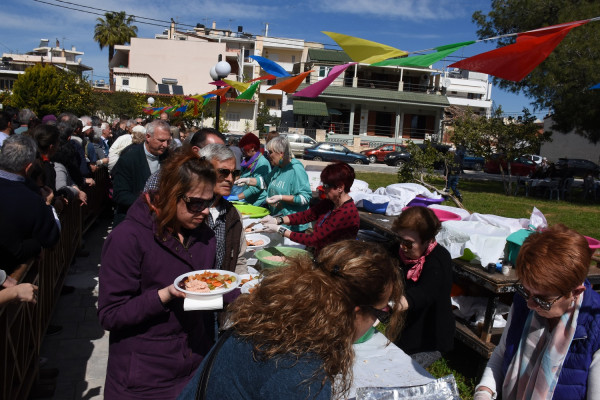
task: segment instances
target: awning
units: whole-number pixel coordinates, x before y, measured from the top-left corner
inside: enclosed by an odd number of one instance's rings
[[[332,115],[340,115],[344,114],[342,112],[338,110],[333,108],[329,108],[328,111],[329,114]]]
[[[329,114],[326,103],[322,102],[296,100],[295,100],[293,102],[293,113],[296,115],[321,116],[325,117],[329,116]]]

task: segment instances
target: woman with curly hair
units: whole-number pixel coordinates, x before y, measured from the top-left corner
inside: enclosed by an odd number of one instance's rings
[[[353,344],[380,321],[387,322],[387,337],[394,338],[400,330],[402,322],[398,307],[403,290],[397,265],[384,249],[372,243],[345,240],[323,248],[316,261],[306,257],[289,259],[288,266],[270,271],[253,293],[239,297],[230,307],[231,335],[224,341],[208,371],[208,383],[204,394],[206,399],[329,399],[333,396],[347,394],[351,386],[354,357]],[[179,399],[194,399],[205,368],[204,362]]]
[[[211,268],[215,260],[216,244],[213,232],[204,222],[208,214],[208,208],[214,201],[213,189],[216,181],[216,174],[211,164],[189,149],[173,155],[162,168],[159,188],[154,196],[142,195],[131,206],[124,221],[111,232],[104,244],[99,279],[98,313],[101,326],[110,332],[108,365],[104,393],[106,399],[173,399],[183,389],[213,344],[214,328],[213,313],[208,311],[183,311],[183,293],[175,289],[173,282],[179,275],[196,270]]]

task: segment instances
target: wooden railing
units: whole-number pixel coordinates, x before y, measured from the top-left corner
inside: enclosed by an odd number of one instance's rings
[[[84,228],[89,228],[108,203],[108,193],[109,181],[106,169],[102,168],[94,173],[95,186],[86,190],[88,197],[88,205],[82,207],[74,200],[61,211],[60,218],[62,228],[59,242],[52,249],[45,249],[39,257],[19,267],[11,276],[20,283],[27,282],[39,286],[38,300],[37,304],[25,303],[10,303],[0,307],[0,381],[0,399],[26,399],[37,377],[40,350],[44,336],[62,288],[68,269],[79,246]]]

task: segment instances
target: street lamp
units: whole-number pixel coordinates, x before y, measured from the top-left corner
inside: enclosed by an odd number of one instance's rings
[[[147,102],[151,107],[154,104],[155,100],[153,97],[149,97],[147,98]]]
[[[223,56],[219,55],[219,61],[216,65],[212,67],[210,71],[210,75],[214,82],[225,78],[229,75],[231,71],[231,67],[229,63],[225,61],[221,61],[222,57]],[[217,95],[216,110],[215,129],[219,132],[220,108],[221,96]],[[217,85],[217,89],[221,89],[219,85]]]

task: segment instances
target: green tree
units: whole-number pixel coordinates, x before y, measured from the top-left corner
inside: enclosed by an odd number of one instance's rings
[[[39,116],[53,114],[57,115],[62,112],[71,112],[77,115],[88,114],[93,111],[92,89],[90,84],[73,72],[61,70],[51,65],[37,64],[27,69],[24,74],[20,75],[13,86],[13,92],[10,101],[13,106],[20,108],[28,108],[32,110]]]
[[[271,115],[268,107],[265,102],[260,102],[259,108],[256,121],[257,127],[260,133],[263,133],[265,124],[269,124],[277,126],[279,125],[281,118]]]
[[[597,60],[600,59],[600,23],[591,22],[587,24],[573,29],[549,56],[549,57],[520,82],[513,82],[494,78],[494,82],[503,88],[515,93],[523,92],[526,96],[532,99],[535,109],[551,109],[553,115],[554,129],[563,132],[574,130],[594,143],[600,140],[600,115],[597,111],[600,107],[600,90],[589,90],[589,87],[600,82],[600,71]],[[596,0],[494,0],[487,15],[478,10],[473,15],[473,20],[479,27],[477,34],[481,38],[526,31],[557,24],[600,16],[600,2]],[[497,48],[514,42],[515,36],[497,40]]]
[[[543,142],[550,140],[550,132],[540,132],[540,127],[534,123],[535,119],[525,107],[523,111],[523,118],[519,121],[506,121],[502,116],[502,110],[499,106],[493,113],[492,117],[487,119],[473,113],[467,114],[457,118],[454,125],[454,131],[451,138],[455,145],[484,158],[489,158],[496,153],[501,154],[503,159],[507,160],[507,169],[506,174],[500,163],[503,184],[507,195],[512,193],[511,161],[524,154],[537,152]]]
[[[134,21],[134,17],[130,15],[128,16],[124,10],[119,12],[109,12],[105,13],[105,18],[97,18],[97,23],[94,30],[94,40],[98,43],[101,51],[104,47],[108,47],[108,56],[110,79],[110,89],[114,91],[113,72],[110,63],[114,55],[114,45],[123,45],[129,43],[132,37],[137,37],[138,28],[132,24]]]

